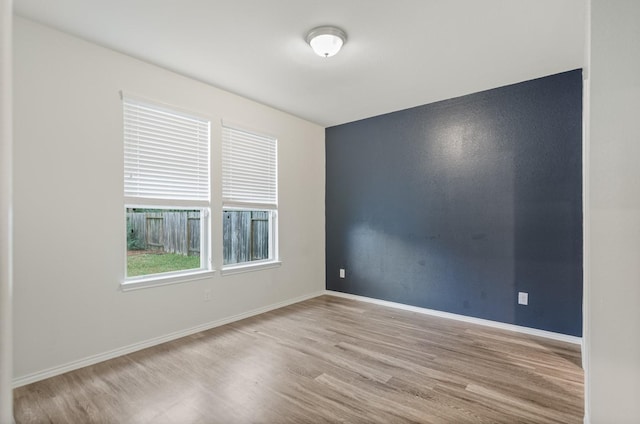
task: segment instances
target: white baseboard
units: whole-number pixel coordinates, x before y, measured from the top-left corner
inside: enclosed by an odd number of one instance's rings
[[[372,303],[385,306],[445,318],[533,335],[575,344],[582,344],[582,338],[541,330],[445,312],[387,301],[328,290],[324,290],[273,304],[197,326],[150,339],[137,343],[77,360],[61,365],[12,379],[15,388],[111,359],[207,330],[307,300],[324,294]],[[585,418],[585,424],[589,421]]]
[[[269,305],[246,312],[229,317],[224,318],[187,329],[175,332],[109,351],[80,359],[65,364],[40,371],[19,377],[13,379],[13,387],[15,388],[81,368],[131,353],[193,334],[247,318],[303,301],[325,294],[324,290]]]
[[[328,295],[357,300],[409,311],[460,321],[496,328],[527,334],[565,342],[575,344],[582,345],[582,338],[543,330],[536,329],[478,318],[424,308],[361,296],[334,291],[326,290],[326,294]]]

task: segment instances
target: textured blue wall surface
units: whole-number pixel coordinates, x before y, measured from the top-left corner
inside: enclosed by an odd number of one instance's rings
[[[326,261],[327,289],[577,336],[582,333],[582,71],[576,70],[325,129],[326,131]],[[517,292],[529,292],[529,306],[517,305]],[[339,268],[346,268],[346,278],[339,279]]]

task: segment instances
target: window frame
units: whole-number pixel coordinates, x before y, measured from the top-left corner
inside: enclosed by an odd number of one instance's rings
[[[278,267],[282,264],[279,254],[279,225],[278,202],[278,138],[263,131],[258,131],[237,123],[222,120],[221,125],[221,172],[222,176],[221,181],[222,191],[221,214],[224,219],[224,212],[228,210],[253,211],[268,211],[270,216],[269,231],[269,259],[265,259],[231,264],[224,264],[224,257],[221,261],[221,275],[228,275]],[[227,158],[225,151],[225,129],[247,133],[258,137],[272,140],[274,144],[273,152],[275,169],[274,174],[274,181],[275,193],[271,203],[249,200],[241,200],[225,197],[225,162]],[[224,253],[224,237],[221,236],[221,246]]]
[[[223,205],[222,209],[223,217],[225,211],[256,211],[269,213],[269,258],[230,264],[224,264],[224,258],[223,258],[221,271],[222,275],[226,275],[275,267],[280,266],[281,262],[277,254],[278,250],[277,242],[278,220],[277,218],[278,212],[276,208],[230,206],[226,207]],[[224,250],[224,236],[223,238],[223,252]]]
[[[212,266],[210,237],[202,237],[203,234],[209,236],[211,225],[211,217],[210,208],[201,207],[149,204],[129,204],[125,203],[123,212],[125,217],[125,229],[126,227],[126,213],[128,208],[157,209],[200,210],[200,267],[182,270],[136,276],[131,277],[127,276],[128,258],[128,249],[125,242],[125,253],[124,262],[125,276],[120,288],[124,291],[127,291],[150,287],[167,285],[199,280],[208,278],[216,273]]]
[[[185,110],[185,109],[121,91],[121,96],[123,112],[123,147],[128,142],[125,140],[127,127],[125,115],[125,102],[129,101],[162,111],[171,113],[175,115],[199,120],[206,124],[207,128],[206,153],[206,172],[207,176],[206,189],[206,196],[200,195],[200,199],[178,198],[172,198],[160,195],[155,197],[127,196],[127,188],[126,174],[123,186],[123,212],[125,235],[127,230],[127,221],[126,214],[128,208],[159,209],[192,210],[200,210],[200,267],[188,269],[129,277],[127,267],[128,248],[125,237],[124,250],[124,277],[120,285],[121,291],[126,291],[173,284],[209,278],[214,272],[211,250],[212,235],[211,230],[211,147],[212,143],[211,132],[211,119],[200,114]],[[126,149],[123,153],[123,159],[127,161],[127,154]]]

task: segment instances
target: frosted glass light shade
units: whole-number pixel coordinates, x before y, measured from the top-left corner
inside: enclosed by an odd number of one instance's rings
[[[308,33],[306,39],[316,54],[323,57],[331,57],[338,53],[346,41],[346,33],[337,27],[326,26],[315,28]]]

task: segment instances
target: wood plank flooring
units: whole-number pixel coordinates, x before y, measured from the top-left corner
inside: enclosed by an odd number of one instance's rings
[[[15,389],[15,416],[17,424],[34,423],[335,423],[583,423],[583,374],[578,346],[331,296],[322,296],[307,301]]]

